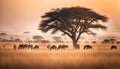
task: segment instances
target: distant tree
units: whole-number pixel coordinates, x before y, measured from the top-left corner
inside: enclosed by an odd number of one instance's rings
[[[64,42],[61,37],[57,37],[55,36],[53,37],[52,37],[56,42],[63,43]]]
[[[2,38],[1,42],[9,42],[11,41],[6,38]]]
[[[103,39],[103,43],[105,43],[106,44],[112,42],[108,39]]]
[[[12,41],[16,42],[21,42],[23,41],[19,38],[17,38]]]
[[[36,35],[32,37],[34,38],[31,38],[38,42],[42,41],[40,40],[44,38],[41,36]]]
[[[10,37],[10,39],[13,43],[14,38],[15,37]]]
[[[60,31],[64,34],[68,36],[72,39],[74,49],[75,48],[76,48],[78,40],[79,40],[81,35],[85,33],[89,35],[92,34],[90,35],[95,35],[96,33],[92,31],[94,30],[103,29],[101,30],[106,30],[107,27],[103,24],[105,23],[102,24],[102,22],[106,22],[108,18],[106,16],[102,15],[99,14],[95,12],[90,9],[82,7],[72,7],[70,8],[66,8],[58,9],[60,8],[54,9],[53,8],[50,12],[44,13],[46,14],[42,16],[43,19],[39,25],[39,30],[41,30],[43,32],[47,32],[51,30],[52,30],[52,34],[56,33],[56,32]]]
[[[0,33],[1,36],[6,36],[8,34],[6,33]]]
[[[29,34],[31,32],[26,31],[28,32],[23,32],[23,34]]]
[[[114,38],[112,38],[110,39],[111,43],[115,43],[116,39]]]
[[[41,43],[50,43],[50,41],[48,40],[43,40],[45,39],[41,40]]]

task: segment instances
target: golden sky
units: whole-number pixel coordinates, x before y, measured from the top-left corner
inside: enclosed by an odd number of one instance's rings
[[[109,16],[109,21],[105,24],[108,26],[108,30],[107,30],[106,34],[116,33],[119,34],[120,30],[119,31],[120,27],[119,29],[120,23],[120,0],[0,0],[0,32],[4,32],[12,34],[18,34],[22,33],[21,34],[26,31],[32,32],[30,33],[33,34],[42,34],[40,35],[44,34],[42,33],[38,30],[36,29],[38,29],[38,25],[40,22],[41,18],[40,18],[45,12],[49,11],[53,8],[60,8],[65,7],[80,6],[90,8],[99,13],[107,16],[108,18]],[[98,33],[98,35],[102,35],[103,33],[104,32],[100,31],[102,33]]]

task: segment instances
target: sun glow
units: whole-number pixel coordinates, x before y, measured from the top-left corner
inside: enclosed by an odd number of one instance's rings
[[[1,4],[0,10],[1,9],[3,10],[0,13],[2,21],[1,19],[0,22],[0,33],[1,31],[6,32],[10,32],[11,34],[16,33],[23,33],[25,31],[30,31],[32,35],[33,34],[45,34],[43,33],[38,30],[38,26],[41,20],[40,16],[44,15],[44,13],[49,11],[53,8],[60,8],[65,7],[80,6],[90,8],[99,13],[105,15],[109,17],[109,21],[107,22],[110,24],[105,24],[109,27],[108,32],[108,33],[111,32],[116,31],[114,32],[119,32],[119,30],[118,29],[120,24],[118,23],[120,22],[119,18],[120,12],[119,14],[120,10],[120,0],[91,0],[93,1],[87,0],[74,0],[76,1],[70,0],[0,0]]]

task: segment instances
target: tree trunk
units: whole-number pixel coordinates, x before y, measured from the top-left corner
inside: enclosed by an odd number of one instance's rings
[[[77,41],[73,39],[72,42],[73,40],[73,47],[76,48],[77,42]]]
[[[77,48],[76,47],[78,40],[76,38],[75,32],[72,36],[73,48]]]

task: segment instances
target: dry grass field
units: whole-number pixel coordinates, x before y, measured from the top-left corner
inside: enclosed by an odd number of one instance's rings
[[[91,49],[93,50],[83,50],[83,46],[86,44],[80,44],[80,49],[78,50],[74,50],[70,45],[72,44],[69,44],[69,48],[65,50],[54,50],[50,51],[45,47],[49,44],[39,44],[40,48],[36,50],[27,49],[21,50],[14,50],[13,47],[13,43],[5,43],[1,43],[2,46],[3,44],[5,45],[4,49],[3,47],[0,48],[0,69],[120,69],[120,45],[115,45],[117,46],[117,50],[110,50],[110,48],[112,44],[91,44],[93,48]]]

